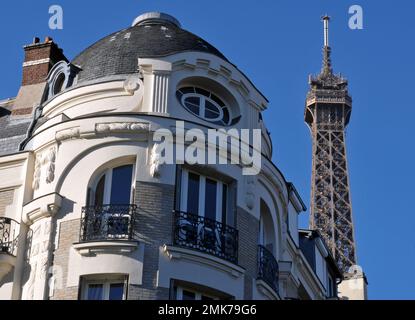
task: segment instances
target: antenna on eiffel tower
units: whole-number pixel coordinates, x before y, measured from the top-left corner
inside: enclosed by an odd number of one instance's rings
[[[323,16],[322,15],[322,19],[324,27],[324,47],[329,47],[329,22],[331,18],[327,15]]]

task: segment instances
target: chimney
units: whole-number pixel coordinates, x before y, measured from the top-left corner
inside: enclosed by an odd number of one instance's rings
[[[23,74],[21,86],[17,96],[15,104],[12,111],[12,116],[31,116],[34,107],[41,103],[42,96],[46,85],[47,76],[54,64],[62,60],[68,61],[63,52],[53,40],[51,37],[46,37],[43,44],[38,37],[35,37],[32,44],[24,46],[25,56],[23,66]]]
[[[44,42],[41,44],[39,38],[35,38],[33,43],[24,47],[25,55],[23,66],[23,73],[22,86],[36,84],[47,81],[45,80],[50,70],[55,63],[63,60],[67,61],[66,57],[63,55],[63,51],[54,43],[52,38],[46,37]]]

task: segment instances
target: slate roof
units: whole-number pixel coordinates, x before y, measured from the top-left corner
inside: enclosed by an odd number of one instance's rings
[[[166,22],[159,21],[152,23],[148,23],[131,27],[114,33],[105,37],[92,45],[75,57],[72,63],[82,69],[78,75],[78,82],[89,81],[97,79],[106,76],[136,73],[138,66],[138,58],[162,57],[176,53],[188,51],[196,51],[210,53],[228,61],[222,53],[203,39],[173,24]]]
[[[26,118],[24,119],[11,118],[10,106],[5,106],[0,103],[0,156],[8,154],[15,153],[19,151],[19,144],[24,140],[27,131],[30,125],[31,119]]]

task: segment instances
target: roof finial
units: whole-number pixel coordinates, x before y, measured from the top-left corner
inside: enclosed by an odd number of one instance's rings
[[[326,15],[322,17],[322,19],[324,27],[324,40],[323,57],[323,61],[322,74],[329,75],[327,74],[332,74],[333,72],[331,65],[331,59],[330,55],[331,53],[331,49],[329,45],[329,26],[330,16]]]

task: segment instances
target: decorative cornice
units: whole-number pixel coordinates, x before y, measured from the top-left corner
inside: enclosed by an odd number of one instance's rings
[[[80,138],[80,129],[79,127],[76,127],[72,128],[66,129],[56,132],[55,139],[57,142],[61,142],[67,140]]]
[[[25,224],[30,225],[44,218],[53,217],[57,212],[60,209],[63,197],[57,193],[53,193],[51,194],[45,195],[34,200],[30,202],[23,206],[22,219]]]
[[[100,134],[119,133],[148,133],[150,129],[150,127],[149,123],[135,122],[113,122],[111,123],[97,123],[95,126],[95,132]]]
[[[172,260],[175,259],[182,259],[204,264],[225,272],[229,273],[233,278],[238,278],[244,275],[245,271],[246,270],[236,265],[224,260],[211,255],[199,252],[195,250],[191,250],[174,246],[164,245],[163,248],[164,253]]]
[[[80,255],[85,256],[95,256],[98,254],[114,254],[112,253],[121,254],[130,253],[136,250],[139,245],[139,241],[98,241],[94,242],[77,243],[73,244],[74,249],[76,249]]]

